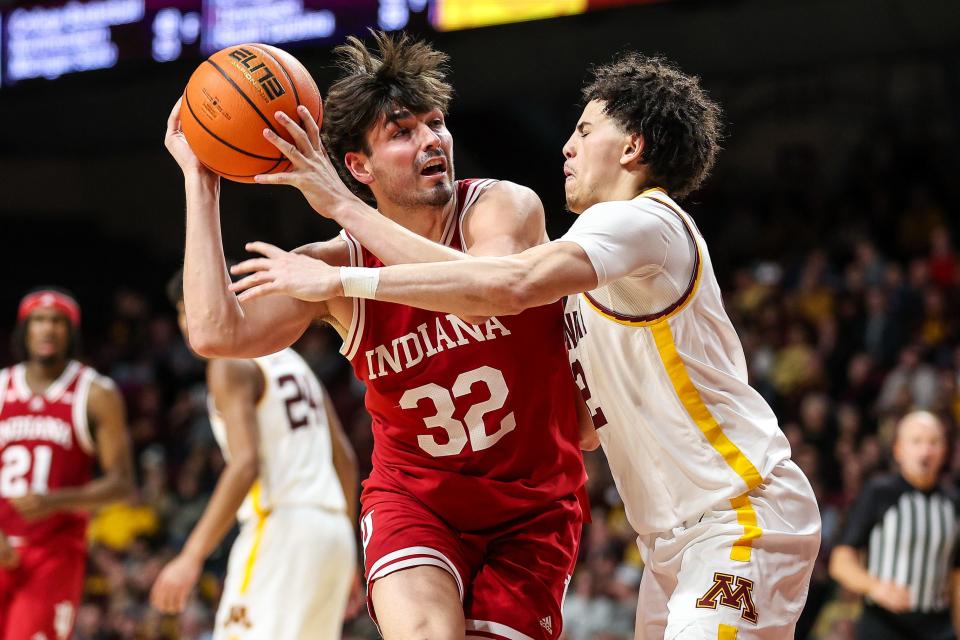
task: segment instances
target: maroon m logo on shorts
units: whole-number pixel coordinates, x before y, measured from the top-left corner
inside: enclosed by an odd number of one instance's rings
[[[696,608],[703,608],[716,609],[718,604],[741,611],[741,616],[744,620],[756,624],[758,619],[758,613],[752,598],[753,582],[740,577],[717,572],[713,577],[714,583],[703,596],[697,600]]]

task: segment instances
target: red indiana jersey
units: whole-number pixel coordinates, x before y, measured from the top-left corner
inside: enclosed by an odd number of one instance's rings
[[[367,388],[365,402],[371,417],[374,437],[373,470],[362,491],[365,508],[389,497],[391,491],[414,496],[454,528],[470,531],[496,526],[576,492],[585,481],[579,438],[574,386],[564,341],[563,314],[561,302],[527,310],[520,315],[497,317],[472,325],[455,316],[382,301],[354,299],[353,320],[342,350]],[[461,180],[455,184],[455,205],[445,225],[442,243],[458,250],[463,249],[462,223],[470,208],[493,180]],[[384,264],[345,232],[353,266],[380,267]]]
[[[8,501],[23,495],[85,484],[91,479],[95,452],[87,421],[87,400],[91,384],[99,376],[94,370],[71,360],[62,374],[43,394],[34,394],[27,384],[24,364],[0,370],[0,530],[17,544],[38,545],[56,538],[57,544],[84,544],[88,515],[75,512],[63,512],[30,522],[23,520]]]

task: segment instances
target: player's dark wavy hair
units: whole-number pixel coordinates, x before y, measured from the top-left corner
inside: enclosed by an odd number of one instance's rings
[[[343,163],[345,153],[361,151],[369,155],[372,151],[365,136],[381,117],[403,107],[416,114],[438,109],[445,114],[454,91],[446,79],[449,57],[425,42],[416,40],[404,33],[392,35],[376,30],[372,33],[378,52],[371,51],[361,40],[352,36],[334,50],[336,61],[343,74],[330,88],[324,104],[323,141],[341,177],[354,193],[370,204],[375,205],[372,190],[354,179]]]
[[[23,320],[17,323],[11,335],[11,352],[17,361],[26,361],[28,357],[26,336],[30,319]],[[68,322],[68,340],[66,358],[71,359],[79,358],[81,351],[81,329]],[[41,291],[53,291],[68,296],[73,299],[77,299],[75,295],[65,288],[54,286],[42,286],[33,288],[24,295],[26,296]]]
[[[645,141],[641,159],[649,168],[652,181],[666,190],[674,197],[681,198],[696,190],[708,175],[714,165],[722,137],[721,107],[703,91],[698,77],[685,74],[662,57],[648,57],[631,51],[607,65],[596,67],[581,93],[585,102],[596,100],[605,103],[604,112],[611,117],[627,132],[640,134]]]

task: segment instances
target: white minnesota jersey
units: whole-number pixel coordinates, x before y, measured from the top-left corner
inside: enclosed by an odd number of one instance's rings
[[[257,406],[258,445],[260,477],[238,512],[238,519],[243,522],[283,505],[312,506],[335,511],[345,511],[345,498],[332,462],[331,433],[326,414],[324,398],[325,391],[305,361],[293,350],[288,348],[273,354],[253,359],[263,374],[265,387]],[[225,457],[229,457],[224,421],[210,400],[209,404],[211,426],[215,437]]]
[[[629,201],[599,203],[585,211],[561,241],[575,242],[585,250],[599,277],[598,289],[567,300],[566,327],[572,369],[585,396],[631,525],[641,534],[670,530],[726,500],[742,500],[743,495],[757,487],[791,451],[772,410],[747,381],[747,369],[740,341],[727,315],[704,240],[690,218],[661,190],[654,188]]]

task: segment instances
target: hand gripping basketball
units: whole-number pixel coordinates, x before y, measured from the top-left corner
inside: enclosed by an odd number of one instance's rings
[[[256,176],[255,181],[262,184],[281,184],[293,186],[300,190],[313,208],[324,217],[335,218],[338,207],[354,205],[366,206],[343,182],[321,142],[319,126],[312,119],[308,111],[302,106],[297,108],[300,124],[282,112],[276,112],[275,117],[292,140],[288,141],[267,128],[263,129],[263,135],[289,162],[290,168],[283,172]]]
[[[179,112],[183,134],[199,161],[213,172],[234,181],[252,183],[255,175],[286,171],[291,164],[260,134],[264,127],[289,140],[289,135],[273,115],[279,111],[291,117],[299,105],[305,106],[313,122],[318,125],[322,120],[322,103],[317,85],[301,63],[283,50],[265,44],[244,44],[226,48],[212,55],[198,67],[191,77],[184,92]]]

